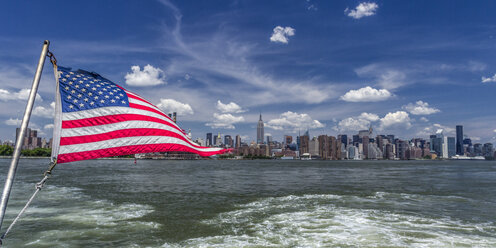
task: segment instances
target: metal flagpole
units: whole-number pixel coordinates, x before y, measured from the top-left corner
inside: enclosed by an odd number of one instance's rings
[[[0,230],[2,225],[8,201],[10,194],[16,171],[21,151],[22,146],[29,122],[30,117],[36,96],[39,83],[41,77],[44,64],[47,54],[50,41],[45,40],[43,46],[39,61],[32,85],[32,86],[22,122],[20,132],[17,138],[13,155],[8,173],[2,195],[0,205]]]

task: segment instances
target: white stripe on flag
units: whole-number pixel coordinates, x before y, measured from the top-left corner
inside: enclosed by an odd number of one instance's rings
[[[121,122],[103,125],[95,126],[84,127],[64,129],[62,131],[61,137],[71,137],[78,136],[93,135],[107,133],[112,131],[129,129],[142,128],[159,129],[173,132],[185,137],[183,133],[176,129],[167,125],[159,123],[148,121],[125,121]]]
[[[124,114],[135,114],[153,117],[160,119],[177,126],[172,120],[156,113],[145,110],[131,108],[129,107],[109,106],[111,107],[104,107],[93,109],[74,112],[70,112],[62,113],[62,120],[65,121],[77,120],[82,119],[98,117],[113,115]]]

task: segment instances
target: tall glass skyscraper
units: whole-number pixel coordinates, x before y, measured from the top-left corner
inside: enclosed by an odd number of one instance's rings
[[[457,125],[456,128],[456,154],[459,155],[464,155],[463,142],[463,126],[461,125]]]

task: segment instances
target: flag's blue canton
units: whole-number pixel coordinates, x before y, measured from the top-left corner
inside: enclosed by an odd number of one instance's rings
[[[128,97],[126,93],[112,82],[98,75],[81,70],[73,71],[67,68],[59,67],[59,84],[62,107],[62,112],[70,112],[93,109],[101,107],[118,106],[129,107]]]

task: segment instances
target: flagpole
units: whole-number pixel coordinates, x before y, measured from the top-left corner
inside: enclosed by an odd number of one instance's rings
[[[26,107],[20,130],[17,138],[13,155],[3,191],[0,204],[0,230],[2,225],[8,201],[10,194],[16,171],[21,151],[22,146],[29,122],[32,110],[35,100],[39,83],[41,76],[50,41],[45,40],[43,45],[36,72],[33,81],[31,90],[29,96],[28,103]]]

